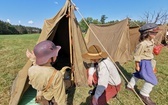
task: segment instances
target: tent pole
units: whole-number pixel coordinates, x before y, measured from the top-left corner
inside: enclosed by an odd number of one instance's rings
[[[68,20],[69,24],[69,41],[70,55],[70,63],[72,72],[71,73],[71,81],[75,82],[74,81],[73,72],[74,72],[74,68],[73,65],[74,67],[73,62],[73,54],[72,50],[73,46],[72,41],[73,40],[72,37],[72,30],[71,26],[72,28],[71,19],[71,6],[69,6],[68,11],[68,16],[69,22]]]
[[[69,41],[70,55],[70,62],[72,66],[72,36],[71,23],[71,16],[68,16],[69,22],[68,20],[69,24]],[[69,7],[68,9],[68,15],[72,14],[71,13],[71,11]]]

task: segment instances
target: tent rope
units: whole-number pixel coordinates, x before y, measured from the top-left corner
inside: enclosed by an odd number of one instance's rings
[[[133,21],[132,20],[133,23],[139,27],[141,26],[137,23],[138,22]]]
[[[117,68],[120,73],[129,85],[132,87],[129,83],[129,82],[122,72],[121,71],[117,65],[111,57],[110,55],[105,48],[96,35],[90,27],[82,15],[76,7],[74,3],[72,2],[74,5],[76,9],[76,10],[82,18],[83,19],[85,23],[91,31],[97,40],[100,44],[101,46],[108,55],[111,60]],[[146,105],[144,103],[137,93],[133,87],[132,89],[135,94],[139,99],[141,101],[143,105]],[[71,0],[71,1],[72,1],[73,0]]]

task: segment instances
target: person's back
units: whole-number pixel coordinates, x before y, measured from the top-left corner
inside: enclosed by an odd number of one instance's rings
[[[48,91],[43,91],[43,97],[48,100],[52,100],[53,96],[58,105],[66,105],[65,94],[65,88],[64,84],[63,77],[62,73],[54,68],[49,64],[45,64],[47,65],[40,66],[36,65],[29,68],[28,73],[29,79],[29,81],[30,79],[29,84],[31,84],[33,88],[35,88],[37,90],[44,90],[44,86],[45,88],[47,84],[48,83],[50,78],[53,74],[53,72],[57,71],[56,72],[56,73],[54,77],[53,76],[53,80],[50,87],[46,90]]]
[[[95,87],[91,93],[92,97],[92,102],[89,104],[94,105],[103,105],[107,104],[108,101],[112,98],[116,96],[120,90],[121,82],[120,76],[115,66],[112,61],[108,58],[108,56],[106,52],[102,52],[99,46],[95,45],[91,45],[93,46],[90,46],[87,53],[82,54],[82,57],[85,59],[90,59],[91,63],[92,62],[91,66],[88,70],[88,82],[89,86],[90,86],[94,85]]]
[[[109,83],[112,85],[119,85],[121,83],[121,79],[117,69],[110,59],[108,58],[106,58],[106,59],[99,63],[100,67],[104,67],[108,69],[106,69],[110,75],[109,76],[110,80],[109,78]]]
[[[29,68],[28,73],[29,80],[29,84],[31,84],[33,88],[37,90],[36,101],[38,103],[41,105],[66,105],[66,97],[65,88],[65,84],[63,80],[63,76],[61,72],[55,69],[55,68],[51,66],[51,63],[55,62],[56,59],[59,51],[61,47],[59,46],[55,46],[55,44],[53,42],[49,41],[43,41],[38,44],[37,44],[32,52],[33,53],[31,53],[27,51],[26,54],[28,58],[34,62],[33,64],[34,65]]]

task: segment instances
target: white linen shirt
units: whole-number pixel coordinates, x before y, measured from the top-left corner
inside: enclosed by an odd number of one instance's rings
[[[94,67],[89,68],[89,75],[93,75],[94,71],[95,73],[95,68],[97,69],[98,75],[98,83],[95,93],[95,95],[94,95],[97,100],[103,93],[106,88],[107,88],[108,84],[115,86],[119,85],[121,83],[121,79],[117,69],[110,59],[108,58],[103,60],[99,62],[98,63],[98,67],[92,68]]]

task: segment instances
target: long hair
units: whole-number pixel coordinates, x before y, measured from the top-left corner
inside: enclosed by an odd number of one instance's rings
[[[144,32],[143,34],[142,32],[139,38],[139,42],[141,42],[148,38],[149,36],[149,32]]]

